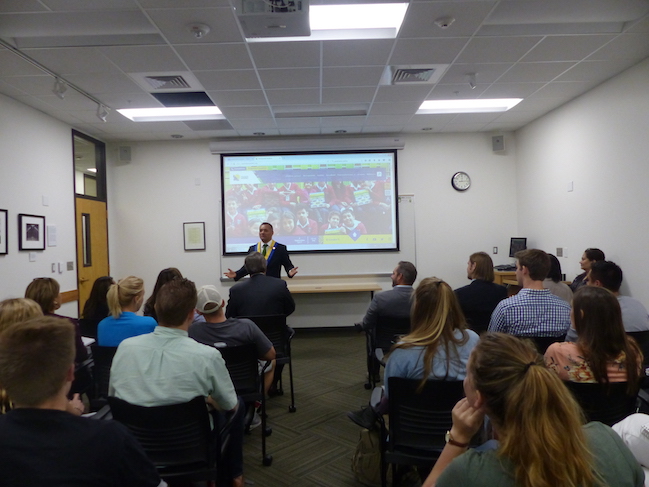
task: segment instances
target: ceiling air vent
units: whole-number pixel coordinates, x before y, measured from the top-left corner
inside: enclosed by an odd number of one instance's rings
[[[131,78],[144,90],[149,93],[160,92],[205,91],[195,76],[190,72],[141,72],[139,73],[128,73]]]
[[[386,67],[381,82],[382,85],[429,84],[433,84],[439,81],[449,66],[445,64],[437,65],[412,65],[390,66]]]
[[[144,78],[147,83],[155,90],[181,89],[190,88],[190,84],[180,75],[176,75],[174,76],[145,76]]]

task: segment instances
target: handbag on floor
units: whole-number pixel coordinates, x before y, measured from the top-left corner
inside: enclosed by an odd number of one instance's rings
[[[380,434],[377,429],[370,430],[363,428],[360,432],[356,449],[352,457],[352,463],[351,467],[357,481],[369,487],[381,487],[381,465]],[[390,474],[388,471],[388,479],[390,479]]]

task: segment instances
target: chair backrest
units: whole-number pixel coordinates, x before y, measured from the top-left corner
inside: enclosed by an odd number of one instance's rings
[[[392,317],[386,316],[380,318],[376,326],[374,333],[374,349],[379,348],[386,352],[390,349],[392,345],[398,341],[398,337],[408,334],[410,331],[410,317]]]
[[[649,367],[649,329],[648,331],[628,332],[626,334],[631,337],[635,339],[639,347],[643,354],[643,364],[645,368]]]
[[[583,409],[588,421],[598,421],[610,426],[620,421],[635,411],[636,405],[636,395],[628,395],[627,390],[628,382],[623,382],[611,383],[607,384],[564,381],[567,386]]]
[[[77,321],[79,321],[79,327],[81,335],[84,336],[96,339],[97,335],[98,321],[91,319],[85,318],[81,318]]]
[[[126,426],[138,440],[153,463],[163,472],[164,467],[176,467],[186,465],[192,465],[199,468],[213,465],[216,457],[212,452],[210,437],[211,432],[209,417],[205,401],[205,397],[199,396],[186,403],[152,407],[137,406],[115,397],[110,396],[108,400],[113,418]]]
[[[277,355],[277,358],[280,359],[290,355],[290,349],[288,328],[286,322],[286,315],[260,315],[258,316],[239,317],[250,319],[256,324],[272,343]]]
[[[250,394],[259,394],[261,390],[261,381],[258,368],[257,351],[255,344],[251,343],[246,345],[218,348],[225,362],[236,391],[237,395],[243,396]]]
[[[92,344],[91,347],[94,365],[93,370],[93,376],[95,384],[95,393],[98,398],[104,398],[108,396],[108,392],[111,366],[117,347],[103,347],[96,344]]]
[[[552,344],[556,342],[564,342],[565,340],[566,334],[550,337],[528,336],[519,336],[518,338],[524,339],[528,339],[533,341],[539,353],[542,355],[546,352],[548,347]]]
[[[458,401],[464,397],[463,381],[428,380],[421,392],[417,392],[420,383],[420,379],[408,379],[391,376],[388,380],[389,394],[389,450],[416,450],[439,453],[445,444],[445,435],[452,425],[451,411]]]

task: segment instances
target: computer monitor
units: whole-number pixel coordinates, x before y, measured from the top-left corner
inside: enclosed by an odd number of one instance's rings
[[[510,241],[510,245],[509,256],[513,258],[518,251],[525,250],[527,247],[527,238],[521,237],[512,237]]]

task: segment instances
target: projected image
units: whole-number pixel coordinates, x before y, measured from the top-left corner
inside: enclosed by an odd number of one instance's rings
[[[222,155],[223,211],[225,254],[246,252],[251,244],[258,240],[258,228],[261,222],[270,222],[274,228],[274,239],[288,246],[291,252],[302,251],[398,250],[396,196],[396,152],[385,152],[248,155]]]

